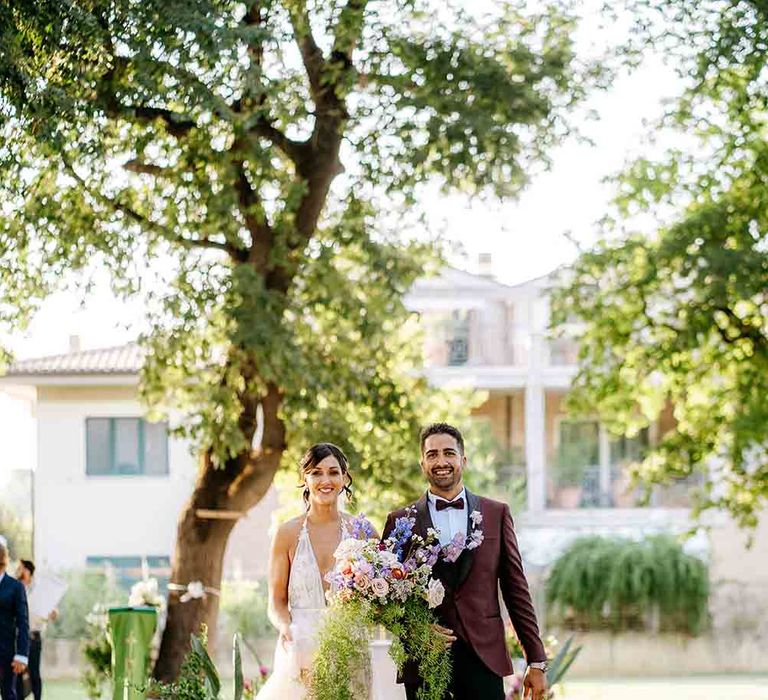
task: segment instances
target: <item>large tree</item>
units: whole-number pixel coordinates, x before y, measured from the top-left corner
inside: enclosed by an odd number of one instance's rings
[[[85,287],[94,264],[107,268],[118,294],[147,293],[151,330],[143,340],[147,353],[140,389],[155,415],[183,415],[177,427],[200,448],[200,471],[194,491],[180,519],[171,580],[183,584],[197,580],[218,589],[226,540],[236,520],[204,517],[206,511],[242,514],[263,498],[280,464],[313,439],[333,439],[348,449],[364,474],[375,474],[384,500],[413,490],[415,429],[421,419],[448,411],[446,399],[428,400],[401,297],[426,264],[427,247],[402,243],[408,224],[405,208],[418,204],[420,184],[433,177],[446,189],[512,196],[525,184],[530,165],[543,162],[546,149],[569,131],[564,116],[601,72],[576,60],[571,40],[575,19],[557,2],[527,13],[525,2],[505,2],[481,15],[444,2],[339,0],[87,0],[78,3],[9,1],[0,5],[0,94],[3,121],[0,154],[0,282],[3,292],[0,321],[18,328],[42,298],[68,280]],[[156,676],[165,679],[175,676],[191,631],[216,617],[216,596],[182,604],[172,595]]]
[[[618,432],[632,432],[654,420],[665,406],[672,404],[676,424],[638,468],[637,475],[649,485],[698,474],[703,486],[695,502],[698,510],[723,507],[744,526],[755,526],[768,498],[768,120],[768,7],[764,2],[736,1],[630,2],[636,16],[640,51],[650,44],[666,52],[685,82],[685,90],[656,128],[677,135],[678,147],[658,159],[638,158],[618,179],[617,214],[604,241],[580,256],[555,299],[555,324],[573,321],[581,348],[581,364],[572,403],[579,410],[596,410]],[[649,236],[634,232],[626,222],[637,214],[659,217],[658,232]]]

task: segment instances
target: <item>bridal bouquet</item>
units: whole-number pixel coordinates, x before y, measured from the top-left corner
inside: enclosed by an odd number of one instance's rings
[[[328,610],[321,628],[309,686],[310,696],[316,700],[352,700],[367,696],[366,677],[369,650],[368,641],[372,628],[381,624],[392,636],[390,653],[399,670],[408,656],[417,663],[424,684],[419,697],[424,700],[437,700],[443,698],[450,679],[450,659],[443,642],[432,626],[436,619],[432,609],[440,605],[444,596],[443,585],[431,575],[441,551],[436,532],[431,531],[426,539],[412,533],[416,518],[409,516],[398,519],[391,535],[382,543],[376,538],[368,521],[362,515],[355,519],[351,537],[343,539],[334,555],[337,564],[327,578],[331,585]]]

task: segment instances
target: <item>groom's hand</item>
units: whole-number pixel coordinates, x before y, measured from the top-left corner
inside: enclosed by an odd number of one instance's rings
[[[443,640],[445,648],[449,648],[454,641],[456,641],[456,638],[451,629],[447,628],[435,623],[434,622],[431,626],[434,632]]]
[[[529,667],[525,675],[523,687],[523,700],[546,700],[547,684],[545,673],[541,669],[531,668]]]

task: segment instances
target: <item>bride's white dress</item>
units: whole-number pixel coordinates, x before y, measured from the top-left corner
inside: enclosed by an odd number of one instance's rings
[[[307,697],[306,688],[301,680],[302,669],[308,669],[317,643],[316,637],[321,619],[326,607],[326,602],[320,569],[310,540],[305,516],[299,536],[289,576],[288,591],[288,603],[291,615],[291,631],[293,642],[283,645],[279,639],[276,645],[272,674],[256,696],[257,700],[301,700]],[[394,666],[388,658],[381,665],[384,669],[378,672],[375,668],[369,700],[395,700],[405,697],[402,687],[395,683]],[[350,535],[342,518],[342,539]]]

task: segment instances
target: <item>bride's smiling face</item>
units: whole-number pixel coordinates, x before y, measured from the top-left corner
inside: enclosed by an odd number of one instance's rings
[[[344,487],[344,473],[336,457],[329,455],[313,466],[304,471],[304,482],[309,492],[310,501],[323,505],[329,505],[335,502]]]

